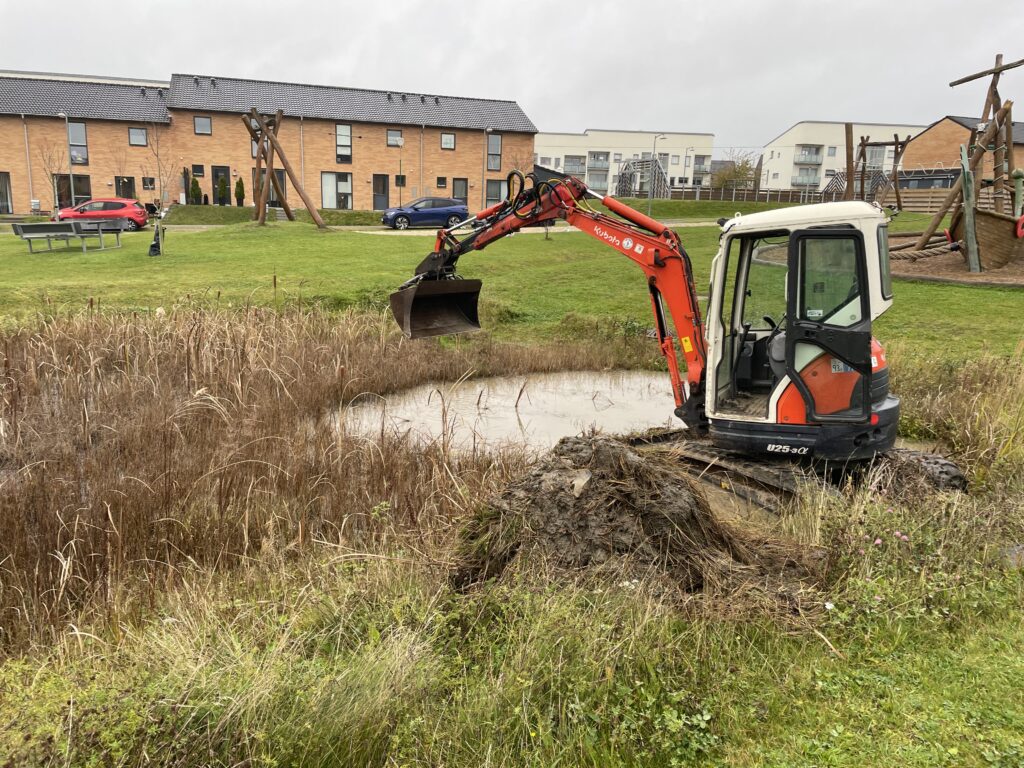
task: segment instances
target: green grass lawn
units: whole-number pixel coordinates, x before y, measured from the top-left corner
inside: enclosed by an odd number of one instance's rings
[[[314,303],[330,310],[355,305],[384,307],[388,293],[411,275],[414,267],[433,245],[432,236],[399,236],[317,230],[309,225],[282,223],[261,228],[244,224],[191,233],[170,231],[166,240],[168,256],[148,258],[150,231],[125,235],[123,249],[85,253],[75,248],[30,256],[24,243],[13,236],[0,236],[0,280],[7,289],[0,295],[0,312],[9,317],[79,310],[93,302],[102,308],[145,310],[189,299],[205,299],[222,305]],[[649,323],[649,301],[641,271],[616,253],[580,233],[558,230],[547,239],[542,234],[522,234],[465,257],[460,264],[463,275],[485,279],[482,301],[493,331],[506,338],[546,338],[561,333],[566,316]],[[968,287],[897,281],[895,307],[877,323],[876,335],[885,342],[908,341],[926,352],[958,357],[986,350],[1005,355],[1016,348],[1024,330],[1024,292],[1008,288]],[[699,294],[707,293],[710,262],[717,246],[717,227],[688,227],[680,232],[693,261]],[[978,308],[984,308],[986,321],[978,325]]]

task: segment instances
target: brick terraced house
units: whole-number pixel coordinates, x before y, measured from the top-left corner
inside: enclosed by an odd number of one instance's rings
[[[972,130],[981,124],[979,118],[956,116],[944,116],[921,131],[908,144],[903,157],[903,169],[901,173],[901,187],[916,189],[943,188],[952,186],[961,173],[960,158],[960,146],[968,144]],[[1012,131],[1014,168],[1024,167],[1024,122],[1014,122]],[[983,156],[980,171],[980,178],[984,180],[993,178],[993,154],[989,152]]]
[[[240,117],[252,107],[267,113],[282,109],[285,116],[278,138],[309,196],[322,208],[378,210],[425,195],[463,198],[472,210],[497,201],[505,192],[505,178],[511,169],[532,167],[535,126],[514,101],[369,90],[184,74],[173,74],[169,82],[36,73],[0,72],[0,212],[29,213],[35,199],[43,212],[70,203],[69,156],[76,203],[91,197],[122,196],[167,203],[184,201],[184,178],[195,178],[209,203],[234,204],[235,183],[242,178],[247,204],[252,205],[255,176],[255,148]],[[275,170],[292,206],[302,203],[283,171]],[[227,199],[219,196],[221,178],[227,179]]]

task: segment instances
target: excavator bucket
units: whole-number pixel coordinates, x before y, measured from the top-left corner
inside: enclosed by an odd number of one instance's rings
[[[478,313],[478,300],[482,282],[474,279],[454,279],[450,280],[424,280],[390,294],[390,304],[393,315],[406,336],[413,339],[468,332],[480,329]]]

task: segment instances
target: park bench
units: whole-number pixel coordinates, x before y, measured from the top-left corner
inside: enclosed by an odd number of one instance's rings
[[[70,248],[72,238],[79,238],[83,252],[87,252],[87,242],[89,238],[99,238],[99,247],[93,250],[106,250],[104,235],[115,234],[116,244],[110,247],[121,248],[120,236],[125,227],[127,219],[104,219],[102,220],[82,220],[34,223],[16,223],[12,225],[14,233],[28,243],[30,253],[35,253],[32,242],[45,240],[48,246],[47,251],[53,251],[53,241],[62,241]]]

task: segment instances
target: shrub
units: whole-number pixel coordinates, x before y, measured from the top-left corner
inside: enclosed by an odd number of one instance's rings
[[[236,181],[234,192],[234,194],[238,208],[243,205],[245,198],[245,189],[243,181],[240,176]]]

